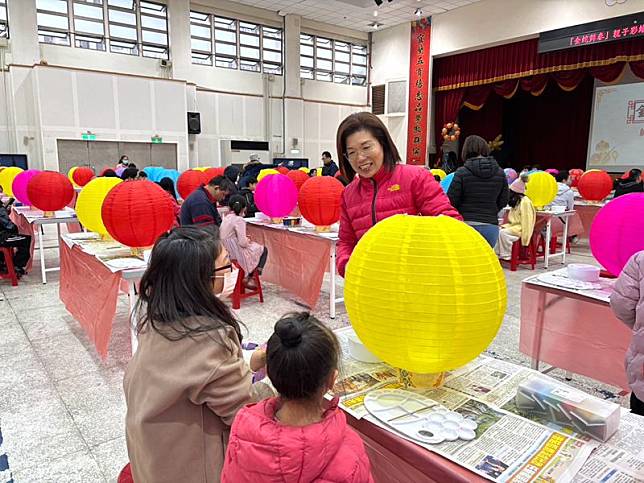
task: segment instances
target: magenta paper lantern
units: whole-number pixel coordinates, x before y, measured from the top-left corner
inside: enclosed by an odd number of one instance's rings
[[[644,193],[632,193],[613,199],[601,208],[595,217],[590,229],[590,245],[592,253],[599,263],[613,275],[618,276],[631,256],[640,251],[644,250],[644,223],[638,220],[644,219]]]
[[[29,181],[35,176],[41,172],[38,170],[34,170],[30,169],[22,172],[15,177],[12,186],[12,190],[15,198],[21,203],[26,206],[31,206],[32,204],[28,197],[27,188]]]
[[[257,207],[266,215],[272,218],[278,218],[288,216],[296,206],[298,197],[298,190],[295,184],[287,175],[277,174],[273,175],[264,177],[258,184],[255,191],[254,196]]]
[[[559,170],[551,168],[552,169],[546,169],[545,172],[550,174],[554,176],[558,174],[559,172]]]

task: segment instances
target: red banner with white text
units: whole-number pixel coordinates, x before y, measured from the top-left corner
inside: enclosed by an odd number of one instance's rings
[[[429,100],[430,39],[431,29],[431,21],[429,17],[412,23],[410,50],[409,102],[408,111],[408,129],[407,164],[424,165],[426,159]]]

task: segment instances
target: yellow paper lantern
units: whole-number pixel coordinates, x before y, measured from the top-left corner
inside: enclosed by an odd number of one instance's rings
[[[23,172],[22,168],[16,167],[7,167],[0,172],[0,185],[7,196],[13,197],[13,191],[12,189],[13,181],[17,175]]]
[[[99,177],[92,180],[84,186],[78,196],[75,209],[80,223],[88,230],[106,236],[108,232],[103,223],[101,213],[103,201],[112,188],[122,182],[121,179],[113,177]]]
[[[324,168],[320,167],[318,168],[316,168],[316,176],[322,176],[322,169]]]
[[[259,174],[258,173],[257,180],[258,182],[268,175],[279,174],[279,173],[276,169],[268,168],[266,169],[262,169]]]
[[[435,176],[438,175],[442,181],[447,175],[445,171],[441,169],[432,169],[430,170],[432,174],[433,175]]]
[[[310,168],[304,167],[300,167],[299,170],[307,174],[308,175],[310,171]]]
[[[382,221],[368,231],[357,244],[347,266],[344,292],[346,306],[351,323],[360,339],[372,353],[392,366],[416,373],[437,373],[462,366],[477,357],[493,340],[502,322],[507,302],[507,294],[504,274],[493,250],[478,232],[464,223],[450,217],[424,217],[397,215]]]
[[[210,168],[206,167],[197,167],[192,169],[203,172],[207,170],[208,169]]]
[[[74,171],[79,167],[76,166],[74,167],[72,167],[68,172],[67,176],[69,180],[75,188],[78,187],[73,178]]]
[[[555,198],[557,194],[558,188],[555,178],[550,174],[543,171],[538,171],[529,175],[525,193],[537,208],[542,208],[550,204]]]

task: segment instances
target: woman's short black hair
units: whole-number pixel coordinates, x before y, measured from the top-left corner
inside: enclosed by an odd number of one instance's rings
[[[353,113],[343,120],[338,129],[336,140],[337,156],[340,163],[340,169],[343,175],[349,180],[353,180],[356,174],[352,167],[346,155],[347,147],[347,138],[357,132],[364,131],[368,132],[377,139],[383,150],[384,158],[383,164],[387,170],[392,171],[401,160],[398,150],[388,130],[379,117],[372,113],[368,112]]]
[[[172,179],[168,177],[163,177],[158,183],[161,188],[162,188],[172,196],[175,200],[176,202],[176,194],[175,187],[174,183]]]
[[[243,209],[247,208],[247,203],[245,197],[237,194],[230,196],[228,205],[231,210],[237,215],[239,216]]]
[[[230,327],[234,330],[241,342],[241,333],[239,324],[226,304],[213,293],[213,277],[216,261],[222,250],[218,227],[199,228],[190,226],[181,226],[158,238],[152,250],[148,267],[140,280],[140,297],[135,310],[140,314],[136,332],[151,328],[170,340],[176,340]],[[215,340],[220,341],[218,336],[214,334]]]
[[[555,176],[556,181],[559,182],[564,182],[568,179],[570,175],[568,170],[560,170]]]
[[[237,183],[241,170],[238,166],[230,165],[225,168],[224,172],[224,176],[234,183]]]
[[[121,177],[121,179],[125,181],[126,180],[136,179],[138,175],[138,169],[134,168],[127,168],[122,172]]]
[[[340,349],[338,340],[332,331],[309,313],[304,312],[285,315],[275,325],[273,334],[269,339],[267,346],[267,373],[272,383],[282,398],[289,400],[309,400],[318,396],[326,390],[325,385],[331,373],[338,368]]]
[[[102,172],[101,176],[104,177],[119,177],[113,169],[106,169]]]
[[[520,193],[518,193],[512,190],[509,190],[509,194],[508,205],[512,208],[516,207],[520,202],[525,195]]]
[[[462,160],[465,161],[469,159],[481,156],[485,157],[489,156],[490,152],[489,146],[487,142],[482,137],[475,135],[469,135],[465,140],[463,144],[462,153]]]
[[[629,174],[627,180],[628,181],[634,181],[639,177],[642,175],[642,171],[640,169],[636,168],[629,170]]]

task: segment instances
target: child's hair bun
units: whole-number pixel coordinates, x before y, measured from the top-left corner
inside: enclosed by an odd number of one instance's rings
[[[292,319],[285,319],[277,322],[275,326],[275,332],[278,336],[283,346],[290,348],[297,347],[302,341],[302,331],[300,327],[296,325]]]

